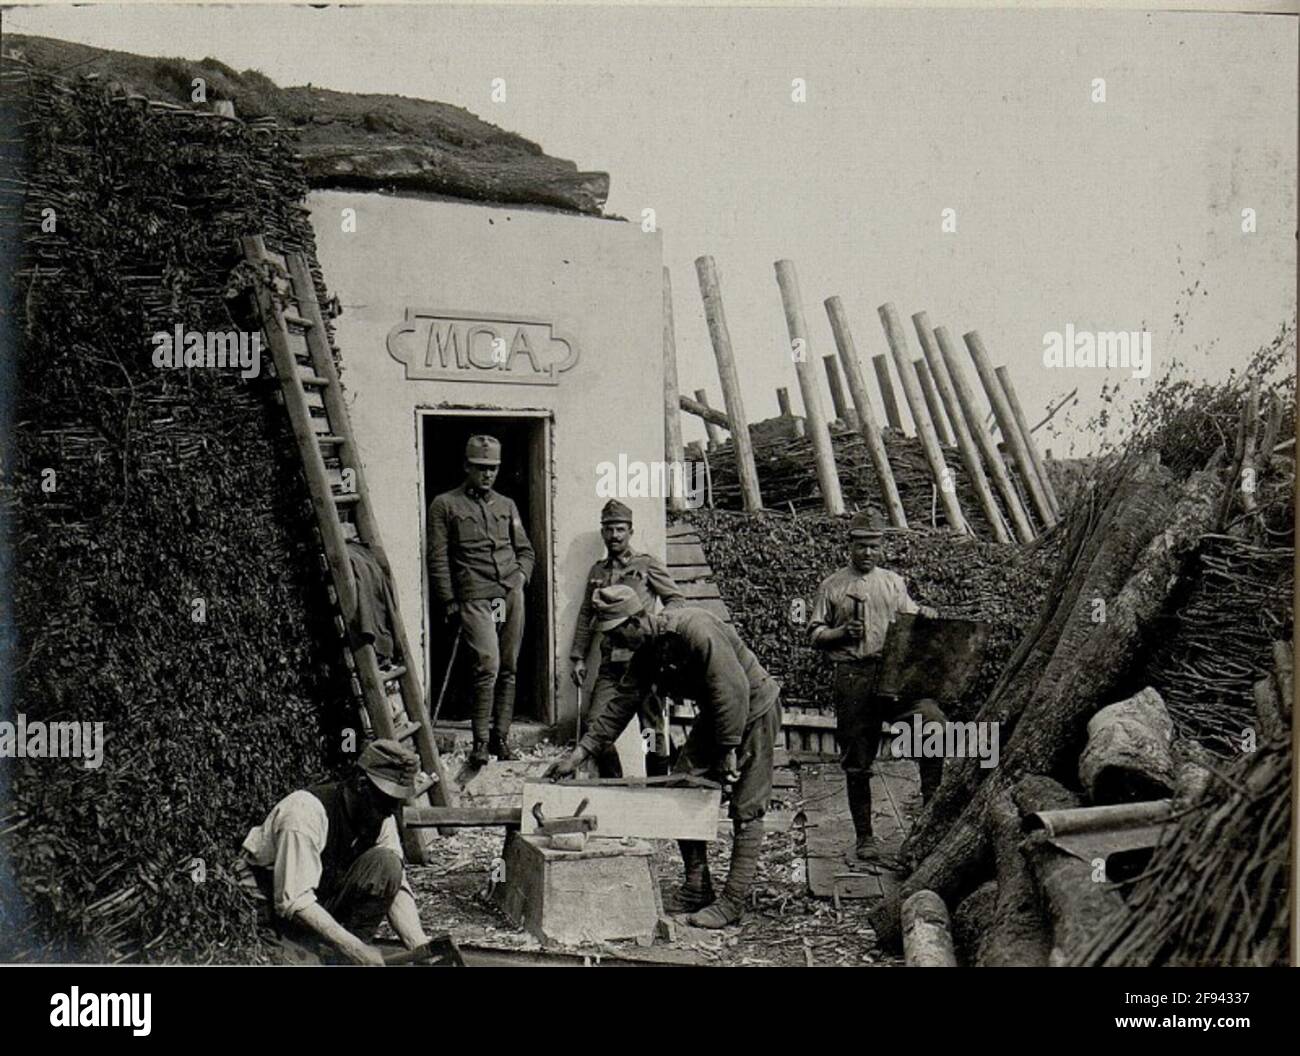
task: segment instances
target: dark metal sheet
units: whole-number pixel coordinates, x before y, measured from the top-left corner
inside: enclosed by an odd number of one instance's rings
[[[941,702],[959,700],[978,671],[989,633],[989,625],[975,621],[952,619],[931,619],[920,616],[899,614],[891,625],[881,654],[882,660],[877,692],[907,700],[930,698]]]

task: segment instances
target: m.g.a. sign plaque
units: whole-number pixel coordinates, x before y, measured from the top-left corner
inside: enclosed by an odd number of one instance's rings
[[[551,323],[500,316],[407,308],[404,321],[392,327],[387,337],[388,353],[406,368],[406,379],[547,385],[558,385],[558,375],[575,367],[580,354],[575,340],[556,331]]]

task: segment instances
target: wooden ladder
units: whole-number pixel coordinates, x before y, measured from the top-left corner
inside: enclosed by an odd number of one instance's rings
[[[369,499],[365,478],[310,269],[301,252],[277,253],[268,251],[261,235],[240,239],[243,255],[266,280],[256,283],[257,302],[273,363],[303,465],[323,551],[322,570],[331,574],[330,601],[336,607],[335,626],[348,644],[343,656],[352,677],[352,687],[372,736],[414,744],[425,774],[410,805],[456,807],[455,794],[439,755],[400,612],[394,599],[391,615],[395,649],[394,666],[381,670],[373,644],[364,640],[356,625],[357,583],[348,553],[344,524],[355,526],[357,540],[368,548],[392,586],[393,577]],[[417,834],[403,827],[403,840],[410,858],[423,860],[423,843]]]

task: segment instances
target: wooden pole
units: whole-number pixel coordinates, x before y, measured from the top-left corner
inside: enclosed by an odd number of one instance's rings
[[[907,345],[906,334],[893,304],[888,302],[878,307],[878,311],[907,403],[942,503],[950,530],[961,535],[970,533],[957,500],[955,478],[944,462],[935,431],[926,411]]]
[[[670,270],[665,266],[662,270],[663,282],[663,343],[664,377],[663,386],[665,441],[665,458],[670,467],[684,462],[684,457],[681,427],[673,309]],[[684,471],[680,476],[669,469],[668,477],[678,485],[670,488],[668,507],[670,511],[679,512],[687,507],[680,485],[686,477]]]
[[[1035,534],[1027,515],[1021,504],[1002,457],[987,430],[983,429],[975,398],[959,362],[957,348],[945,327],[940,326],[933,332],[967,426],[990,472],[1020,542],[1028,543],[1033,541]]]
[[[1033,439],[1012,381],[1006,366],[998,366],[995,372],[1013,416],[1014,421],[1029,454],[1040,484],[1054,517],[1059,518],[1060,506],[1042,460]]]
[[[880,390],[888,424],[890,428],[895,430],[901,434],[904,432],[900,413],[888,367],[887,357],[883,354],[878,354],[872,358],[872,364]]]
[[[943,408],[938,398],[934,381],[926,359],[919,359],[914,362],[926,406],[935,429],[938,440],[944,446],[951,447],[955,445],[955,441],[945,416]]]
[[[1039,483],[1038,476],[1021,436],[1013,415],[980,337],[976,331],[969,331],[963,337],[993,410],[1003,437],[1011,452],[1021,478],[1025,485],[1033,505],[1044,527],[1052,527],[1056,519]]]
[[[984,513],[998,542],[1010,544],[1011,538],[982,466],[979,452],[971,436],[940,353],[937,347],[926,312],[918,312],[911,317],[935,386],[937,398],[942,402],[956,434],[955,440],[965,467],[974,487]]]
[[[857,430],[857,421],[855,409],[849,405],[845,395],[843,382],[841,378],[839,366],[834,354],[823,355],[823,363],[826,372],[836,418],[842,422],[851,430]]]
[[[798,282],[793,261],[779,260],[774,265],[783,303],[791,349],[799,342],[804,354],[792,356],[804,404],[806,432],[812,444],[818,481],[826,511],[833,515],[844,514],[845,508],[829,432],[810,359],[810,342],[805,324]]]
[[[842,302],[838,296],[832,296],[824,302],[829,318],[846,379],[859,421],[858,428],[869,453],[892,526],[903,529],[908,527],[907,520],[888,458],[879,423],[869,400],[858,355]]]
[[[782,417],[790,420],[793,424],[793,435],[800,438],[805,435],[803,419],[795,416],[792,412],[788,388],[780,387],[776,391],[780,413]]]
[[[683,403],[683,409],[687,409],[696,414],[704,420],[707,435],[708,449],[713,450],[720,444],[722,439],[719,427],[730,428],[730,421],[720,412],[716,412],[724,421],[705,413],[687,408]],[[706,412],[713,410],[708,403],[707,394],[704,389],[696,389],[695,394],[695,403]]]
[[[706,425],[706,429],[730,429],[730,422],[724,413],[713,408],[695,399],[682,395],[679,398],[679,406],[681,410],[700,418]],[[697,390],[697,395],[703,395],[703,390]]]
[[[711,340],[714,350],[728,418],[732,424],[731,435],[736,457],[736,465],[745,511],[755,511],[763,509],[752,445],[730,338],[725,316],[716,267],[712,258],[706,255],[698,258],[695,262]]]

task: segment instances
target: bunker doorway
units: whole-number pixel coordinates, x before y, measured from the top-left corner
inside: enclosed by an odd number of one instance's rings
[[[489,434],[502,443],[502,465],[493,489],[515,501],[536,554],[535,570],[525,592],[525,629],[517,667],[516,724],[554,724],[554,636],[552,604],[550,412],[489,411],[474,409],[421,412],[423,559],[428,634],[426,679],[431,713],[436,704],[452,651],[457,625],[447,623],[429,578],[427,511],[434,497],[463,484],[465,444],[470,435]],[[443,732],[468,732],[472,697],[472,660],[461,642],[436,726]]]

